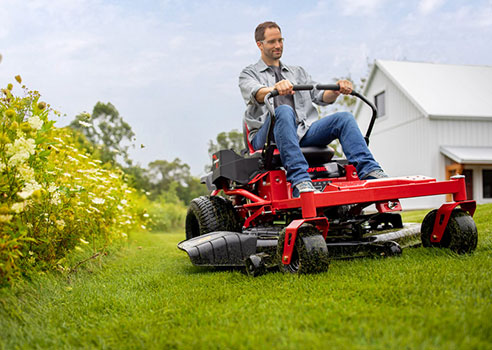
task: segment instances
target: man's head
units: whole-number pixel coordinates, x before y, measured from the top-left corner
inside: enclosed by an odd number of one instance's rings
[[[258,25],[255,31],[255,38],[257,45],[260,50],[262,54],[262,58],[266,64],[271,65],[278,61],[281,58],[283,50],[283,40],[280,27],[274,22],[265,22]]]

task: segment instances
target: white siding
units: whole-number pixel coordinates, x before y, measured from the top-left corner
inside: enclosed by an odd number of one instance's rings
[[[474,121],[429,119],[407,97],[381,70],[376,69],[366,93],[367,97],[373,101],[376,94],[385,91],[386,97],[386,115],[376,121],[370,140],[370,148],[376,159],[390,176],[421,175],[434,177],[440,180],[445,179],[445,158],[439,151],[439,147],[443,145],[452,146],[492,146],[492,121]],[[401,201],[405,208],[420,208],[439,207],[445,200],[444,196],[434,196]],[[370,115],[369,108],[362,106],[357,115],[357,119],[364,135],[369,123]],[[482,195],[478,196],[481,188],[475,180],[474,187],[474,198],[480,201]],[[478,171],[474,171],[474,179],[480,181]]]
[[[370,140],[370,148],[376,159],[382,167],[390,176],[422,175],[434,177],[436,172],[439,154],[437,146],[435,155],[429,149],[429,143],[432,133],[429,127],[429,121],[406,97],[378,68],[374,75],[369,88],[366,92],[366,96],[374,102],[374,96],[384,90],[386,95],[386,115],[376,121]],[[444,197],[440,198],[422,198],[402,200],[402,204],[404,208],[432,207],[437,206],[444,201]],[[358,122],[364,134],[369,123],[370,115],[369,109],[363,106],[358,115]]]

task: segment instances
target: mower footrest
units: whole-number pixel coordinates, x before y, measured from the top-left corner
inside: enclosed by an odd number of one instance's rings
[[[358,241],[345,241],[347,242],[327,243],[328,252],[330,257],[335,258],[351,258],[359,256],[375,255],[380,256],[392,256],[401,254],[402,250],[398,243],[391,241],[382,242]]]

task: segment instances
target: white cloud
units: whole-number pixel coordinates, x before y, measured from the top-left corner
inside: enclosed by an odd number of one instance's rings
[[[342,14],[349,16],[353,15],[357,15],[361,16],[374,14],[378,9],[380,9],[386,0],[347,0],[338,3],[342,8]]]
[[[444,4],[445,0],[420,0],[418,7],[419,12],[424,15],[428,15],[436,10]]]

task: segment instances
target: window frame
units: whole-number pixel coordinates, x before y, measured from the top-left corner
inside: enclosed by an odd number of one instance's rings
[[[483,200],[492,200],[492,189],[490,195],[490,197],[485,197],[485,176],[484,178],[485,172],[490,172],[492,176],[492,168],[486,167],[483,168],[481,168],[481,183],[482,191],[481,196]]]
[[[377,118],[379,119],[387,116],[386,99],[386,90],[381,90],[381,91],[375,94],[374,95],[374,103],[377,109]],[[378,97],[379,97],[382,96],[383,98],[383,102],[382,107],[383,105],[383,110],[381,113],[381,109],[379,105],[378,104]]]

